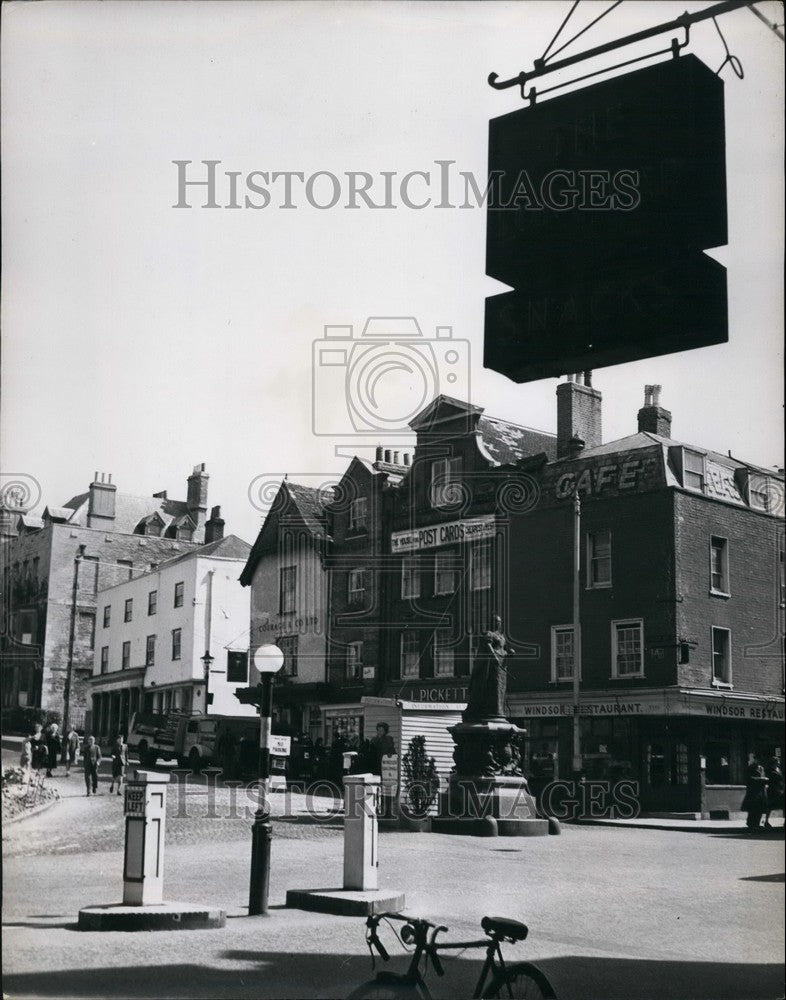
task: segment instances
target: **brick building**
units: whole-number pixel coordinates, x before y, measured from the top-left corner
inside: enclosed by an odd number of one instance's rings
[[[29,706],[68,715],[69,721],[80,726],[90,705],[90,687],[96,632],[96,596],[99,591],[149,571],[169,558],[222,536],[224,523],[216,506],[208,519],[208,475],[202,463],[188,477],[186,500],[169,500],[165,491],[146,498],[119,492],[110,475],[97,474],[87,490],[58,507],[47,506],[40,517],[23,512],[6,531],[2,546],[2,600],[0,607],[2,702],[4,711]]]
[[[629,437],[603,443],[601,393],[581,376],[557,387],[557,434],[539,432],[487,416],[481,407],[439,396],[410,424],[417,437],[412,463],[352,461],[325,515],[320,540],[324,611],[328,626],[325,685],[315,696],[309,719],[312,735],[360,735],[386,705],[397,705],[406,716],[418,706],[461,709],[482,635],[498,613],[514,654],[508,660],[508,715],[528,730],[525,759],[529,774],[542,779],[572,776],[574,540],[579,517],[581,673],[578,711],[584,772],[594,778],[632,777],[640,783],[642,807],[650,811],[705,812],[740,809],[748,756],[782,754],[784,698],[783,641],[783,474],[673,438],[670,413],[659,404],[659,387],[649,387]]]

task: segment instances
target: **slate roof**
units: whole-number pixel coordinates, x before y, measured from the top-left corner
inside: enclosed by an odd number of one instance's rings
[[[207,558],[219,558],[231,560],[241,560],[245,562],[252,550],[252,546],[235,535],[231,534],[224,538],[192,549],[186,552],[160,563],[158,569],[169,567],[192,557]]]
[[[557,440],[555,434],[536,430],[492,417],[481,415],[477,425],[485,448],[494,460],[504,465],[513,464],[526,457],[545,452],[550,461],[556,457]]]
[[[115,497],[115,514],[111,531],[116,532],[133,534],[142,521],[157,511],[164,523],[164,531],[178,518],[182,518],[189,515],[187,502],[154,497],[142,497],[116,492]],[[89,493],[83,493],[72,498],[63,506],[73,511],[68,522],[80,526],[87,526],[89,503]]]
[[[272,508],[280,513],[279,495],[283,492],[299,514],[305,526],[315,538],[326,538],[325,521],[325,507],[333,498],[334,490],[329,487],[318,489],[284,480],[281,484]],[[267,516],[251,549],[244,569],[240,577],[240,582],[245,586],[250,584],[264,548],[265,529],[272,511]]]

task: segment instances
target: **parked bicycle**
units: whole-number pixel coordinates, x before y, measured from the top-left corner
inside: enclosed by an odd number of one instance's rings
[[[449,928],[393,912],[368,916],[366,923],[366,940],[373,959],[375,949],[385,962],[389,960],[388,952],[377,935],[380,921],[399,921],[404,924],[398,936],[405,948],[412,949],[412,957],[406,973],[379,971],[374,979],[358,987],[350,996],[349,1000],[384,1000],[388,998],[411,998],[415,1000],[430,1000],[431,994],[424,978],[429,962],[440,977],[445,974],[438,952],[447,950],[486,949],[486,956],[472,998],[525,998],[529,1000],[554,1000],[555,993],[546,976],[535,966],[528,962],[505,963],[501,949],[501,942],[515,943],[526,939],[529,930],[525,924],[512,919],[485,916],[480,923],[486,937],[467,941],[437,941],[437,936]]]

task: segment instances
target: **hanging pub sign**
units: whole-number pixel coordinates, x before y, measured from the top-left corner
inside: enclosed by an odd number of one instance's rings
[[[688,54],[492,119],[489,130],[489,184],[487,198],[487,274],[515,288],[515,292],[487,299],[485,366],[522,381],[727,341],[725,272],[702,253],[727,242],[724,106],[723,82],[695,57]],[[654,324],[664,319],[664,293],[676,299],[658,339],[653,340]],[[696,299],[707,305],[709,318],[696,324]],[[683,269],[663,273],[662,261],[677,260]],[[648,283],[645,276],[655,267],[660,280]]]

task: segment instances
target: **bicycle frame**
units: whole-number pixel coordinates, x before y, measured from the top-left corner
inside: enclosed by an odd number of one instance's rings
[[[438,956],[439,951],[458,951],[484,948],[486,952],[485,960],[472,996],[474,1000],[480,998],[490,975],[497,970],[503,975],[506,967],[502,954],[499,937],[495,934],[488,935],[484,938],[465,941],[444,941],[437,944],[436,937],[442,931],[448,931],[445,926],[434,926],[425,921],[405,917],[398,914],[384,914],[385,918],[399,920],[412,927],[414,934],[414,951],[406,972],[402,973],[388,972],[383,970],[377,973],[379,981],[394,982],[418,988],[426,997],[430,997],[430,992],[420,969],[421,960],[425,954],[426,962],[430,961],[438,975],[444,975],[444,970]],[[379,946],[375,928],[372,939]],[[430,936],[428,932],[429,926],[433,927]],[[382,955],[386,958],[386,953],[382,951]]]

